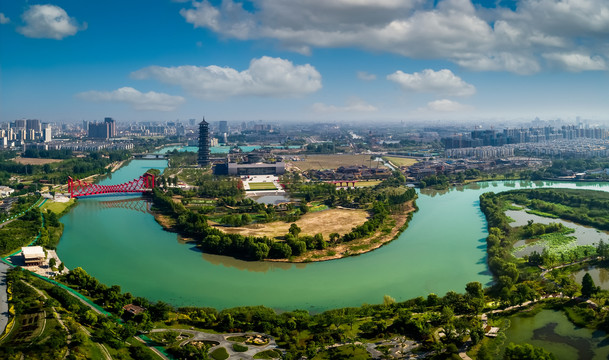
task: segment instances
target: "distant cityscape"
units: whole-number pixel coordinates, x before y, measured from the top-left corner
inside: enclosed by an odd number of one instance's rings
[[[397,124],[375,127],[358,124],[353,125],[328,123],[276,124],[260,121],[241,122],[213,121],[208,123],[208,139],[210,147],[233,146],[239,144],[282,145],[314,145],[331,144],[336,147],[335,151],[373,151],[391,150],[391,145],[406,141],[422,144],[434,144],[434,152],[416,152],[403,155],[424,156],[433,155],[456,159],[478,159],[483,160],[503,158],[519,155],[560,157],[586,157],[609,156],[609,128],[580,121],[576,124],[563,124],[553,121],[548,124],[536,119],[527,125],[497,129],[486,129],[481,126],[461,125],[433,126]],[[190,146],[201,146],[197,119],[169,121],[161,123],[155,122],[119,122],[110,116],[100,121],[83,121],[79,124],[69,123],[50,123],[35,119],[20,119],[0,124],[0,148],[23,150],[30,148],[49,150],[69,149],[75,151],[97,151],[103,149],[132,149],[134,139],[150,137],[171,137]]]

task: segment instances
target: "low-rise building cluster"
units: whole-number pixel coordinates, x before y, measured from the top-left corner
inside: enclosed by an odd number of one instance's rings
[[[346,167],[342,166],[336,169],[310,170],[306,173],[310,178],[322,180],[348,180],[371,179],[381,179],[389,177],[391,175],[391,171],[386,168],[372,168],[365,166],[350,166]]]

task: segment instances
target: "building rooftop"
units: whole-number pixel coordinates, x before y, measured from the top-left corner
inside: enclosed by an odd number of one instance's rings
[[[29,247],[22,247],[22,253],[25,259],[35,259],[44,258],[45,254],[43,248],[40,246],[31,246]]]

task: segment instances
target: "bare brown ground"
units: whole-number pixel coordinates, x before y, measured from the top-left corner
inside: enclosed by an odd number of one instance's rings
[[[174,227],[176,223],[174,219],[169,216],[164,215],[159,213],[154,213],[154,217],[157,222],[166,230],[171,231],[173,231],[173,227]]]
[[[410,213],[415,210],[412,200],[402,212],[391,216],[395,221],[395,225],[388,234],[383,234],[379,231],[367,238],[355,240],[348,243],[342,243],[335,246],[330,246],[323,250],[314,250],[308,251],[303,255],[299,257],[293,257],[290,259],[266,259],[266,261],[289,262],[297,263],[304,262],[308,262],[327,261],[365,253],[376,249],[392,241],[399,235],[400,229],[406,222]],[[334,252],[334,255],[328,255],[329,252]]]
[[[41,165],[60,162],[64,160],[60,159],[54,159],[32,158],[27,158],[17,157],[13,160],[16,162],[25,165]]]
[[[301,234],[312,235],[319,233],[323,234],[324,238],[328,239],[330,234],[335,232],[341,235],[350,232],[353,227],[363,224],[368,219],[368,214],[365,210],[342,209],[331,209],[323,211],[310,213],[303,215],[300,219],[295,222],[302,230]],[[288,231],[291,223],[277,221],[272,223],[262,224],[254,224],[241,227],[225,227],[209,222],[212,225],[227,233],[237,233],[246,236],[265,236],[274,238],[285,235]]]

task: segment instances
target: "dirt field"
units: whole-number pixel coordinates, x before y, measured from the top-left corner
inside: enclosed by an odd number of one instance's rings
[[[410,166],[416,163],[418,161],[415,159],[409,158],[395,157],[385,156],[382,158],[400,167],[405,166]]]
[[[409,216],[415,209],[411,201],[403,212],[391,215],[392,219],[395,223],[392,230],[388,233],[384,234],[378,231],[373,235],[363,239],[359,239],[346,243],[341,243],[335,246],[330,245],[327,249],[307,251],[304,255],[292,258],[288,261],[296,263],[314,261],[323,261],[332,260],[364,253],[374,250],[394,240],[400,232],[400,228],[408,221]],[[280,259],[276,260],[266,259],[270,261],[287,262],[287,259]]]
[[[16,157],[14,160],[15,162],[26,165],[41,165],[59,162],[63,161],[64,160],[58,159],[53,159],[33,158],[28,158]]]
[[[364,165],[370,167],[377,167],[377,162],[371,160],[371,155],[347,155],[304,155],[300,158],[305,161],[296,161],[290,162],[292,166],[298,167],[301,171],[305,171],[313,169],[335,169],[341,166],[349,166]],[[379,164],[381,168],[385,165]]]
[[[332,209],[323,211],[305,214],[296,223],[302,230],[302,235],[314,235],[321,232],[326,240],[329,238],[329,234],[335,232],[342,235],[351,231],[353,227],[363,224],[367,220],[368,214],[365,210]],[[216,226],[221,230],[228,233],[238,233],[245,236],[266,236],[273,238],[285,235],[288,231],[291,223],[279,222],[264,224],[254,224],[241,227],[228,227]]]

